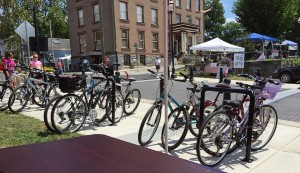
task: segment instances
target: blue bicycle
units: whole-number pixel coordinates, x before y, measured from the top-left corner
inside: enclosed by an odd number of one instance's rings
[[[161,85],[160,92],[160,97],[156,99],[156,100],[150,108],[146,113],[143,119],[139,129],[138,137],[138,141],[141,146],[144,146],[150,143],[153,137],[156,132],[160,122],[161,118],[162,109],[164,100],[164,87],[163,89],[164,83],[164,78],[162,74],[160,77],[160,87]],[[168,106],[169,110],[172,111],[174,109],[171,104],[172,102],[175,106],[173,107],[179,107],[180,105],[168,92],[168,99],[169,97]],[[153,71],[148,69],[148,71],[152,73],[153,74],[157,74]]]

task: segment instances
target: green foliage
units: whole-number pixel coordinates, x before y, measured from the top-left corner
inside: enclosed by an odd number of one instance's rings
[[[244,36],[245,34],[246,36],[245,30],[239,23],[235,22],[229,22],[224,25],[222,33],[223,33],[221,37],[220,38],[225,41],[230,43],[234,43],[236,39]]]
[[[295,22],[299,17],[298,10],[299,12],[299,0],[238,0],[234,2],[233,11],[237,16],[237,22],[241,23],[242,26],[245,27],[248,32],[254,32],[269,35],[277,38],[281,38],[285,37],[286,33],[290,33]]]
[[[220,0],[205,0],[205,8],[203,9],[207,9],[212,8],[212,10],[204,14],[205,26],[205,40],[210,40],[214,38],[222,36],[223,24],[225,24],[226,20],[224,16],[224,11],[225,13],[223,6],[220,2]]]
[[[76,133],[65,134],[59,135],[46,130],[46,128],[43,122],[34,118],[26,116],[19,114],[13,114],[6,112],[0,112],[0,147],[5,147],[21,145],[50,141],[69,138],[76,137],[80,136],[80,134]]]

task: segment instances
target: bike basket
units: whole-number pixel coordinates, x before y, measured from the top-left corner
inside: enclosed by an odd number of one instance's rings
[[[85,77],[81,76],[60,76],[59,79],[59,90],[60,88],[61,92],[66,93],[71,93],[76,91],[79,90],[84,87],[83,79],[84,81]]]
[[[260,96],[261,97],[265,99],[272,99],[270,100],[274,99],[274,98],[281,88],[283,83],[281,82],[277,85],[272,83],[266,82],[266,83],[259,94]]]

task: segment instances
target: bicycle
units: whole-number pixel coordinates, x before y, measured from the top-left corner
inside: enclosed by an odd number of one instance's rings
[[[8,102],[8,107],[11,112],[14,113],[22,111],[26,106],[30,98],[32,98],[33,102],[40,106],[41,107],[45,107],[47,102],[58,93],[52,82],[43,81],[38,79],[32,78],[32,74],[38,74],[55,77],[53,74],[44,72],[36,69],[33,69],[27,68],[29,71],[28,76],[25,82],[20,86],[15,89],[10,96]]]
[[[126,86],[124,101],[124,112],[127,116],[133,114],[135,112],[139,105],[141,98],[141,94],[140,90],[136,88],[132,89],[131,84],[131,82],[133,82],[137,80],[134,78],[128,78],[128,74],[129,73],[125,72],[127,77],[125,78],[121,77],[120,79],[124,81],[128,81],[128,83],[124,85]]]
[[[87,87],[82,84],[85,84],[86,76],[79,76],[72,78],[60,79],[60,83],[59,86],[62,91],[68,93],[56,101],[51,111],[51,122],[53,127],[57,133],[72,132],[76,132],[82,127],[86,120],[86,117],[89,117],[94,124],[99,122],[97,121],[98,117],[100,120],[105,118],[112,113],[112,88],[109,83],[110,80],[103,70],[105,77],[96,77],[92,76],[92,79],[101,80],[95,84],[92,82],[90,86]],[[116,121],[119,121],[122,115],[123,109],[123,98],[121,94],[117,90],[115,95],[116,99],[116,113],[117,111]],[[107,81],[103,89],[95,89],[97,86],[101,86],[101,82]],[[82,89],[82,94],[78,95],[74,94],[74,92]]]
[[[255,117],[252,134],[247,134],[249,115],[249,109],[244,113],[243,105],[250,101],[247,95],[243,96],[242,100],[224,100],[221,109],[218,110],[209,115],[201,126],[197,140],[196,149],[198,158],[201,163],[208,166],[216,166],[223,160],[225,156],[239,147],[242,147],[246,140],[247,135],[251,135],[253,142],[250,147],[254,151],[263,148],[272,138],[276,130],[278,120],[278,116],[275,108],[269,105],[263,105],[263,100],[274,98],[281,87],[282,83],[278,83],[270,79],[251,76],[252,75],[240,75],[242,76],[251,78],[255,80],[253,85],[250,85],[242,83],[237,83],[239,86],[252,91],[255,97],[254,109],[254,117]],[[232,141],[235,144],[231,147]],[[267,139],[264,139],[265,135]]]
[[[164,101],[164,76],[160,74],[160,88],[159,97],[156,96],[156,100],[146,113],[141,123],[138,134],[138,141],[141,146],[144,146],[150,143],[153,137],[156,132],[160,122],[161,118],[161,113]],[[174,109],[171,104],[172,103],[177,107],[181,106],[180,105],[168,92],[168,99],[169,97],[168,106],[169,110],[173,111]],[[149,72],[153,74],[157,74],[153,71],[148,69]]]
[[[173,150],[177,148],[181,144],[185,138],[187,134],[188,130],[196,137],[197,137],[199,129],[200,121],[199,123],[200,109],[200,102],[197,103],[197,101],[200,101],[200,96],[197,96],[196,93],[199,93],[203,87],[207,85],[205,81],[200,82],[199,84],[195,83],[194,79],[180,72],[180,75],[184,77],[183,82],[185,82],[188,80],[191,86],[187,87],[187,91],[189,100],[180,106],[171,111],[168,117],[168,150]],[[214,101],[206,100],[204,106],[205,117],[210,113],[214,111],[217,107],[216,103],[218,99],[220,93],[219,92]],[[165,124],[162,131],[161,138],[163,147],[165,147]],[[189,107],[193,107],[192,108],[189,114]]]

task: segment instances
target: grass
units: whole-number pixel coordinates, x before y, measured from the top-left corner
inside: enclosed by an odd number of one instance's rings
[[[63,135],[54,134],[46,129],[46,127],[43,122],[37,119],[23,115],[19,114],[12,114],[8,112],[0,112],[0,148],[14,146],[30,144],[57,140],[76,137],[81,136],[81,135],[77,133],[61,134]]]

